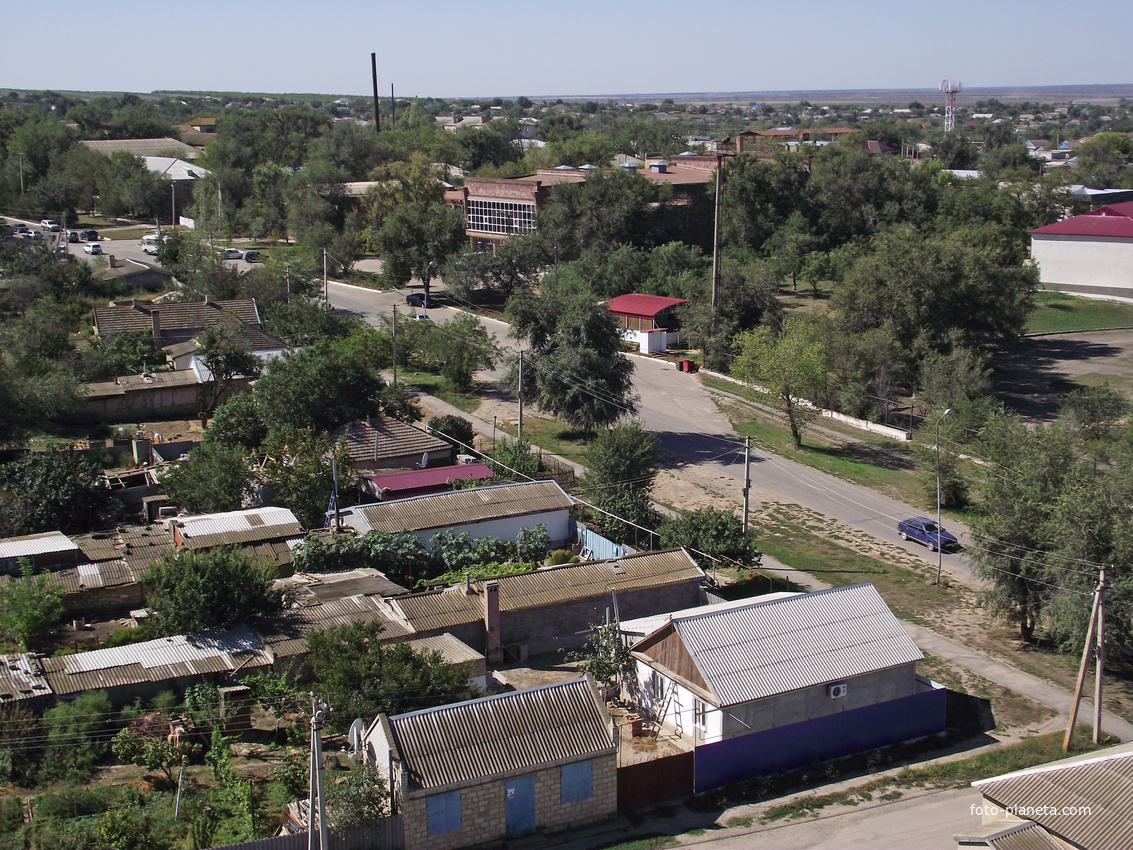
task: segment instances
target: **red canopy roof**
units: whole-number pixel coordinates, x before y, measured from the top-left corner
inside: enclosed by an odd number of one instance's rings
[[[654,295],[633,293],[613,297],[607,303],[608,311],[621,315],[646,318],[651,318],[666,309],[679,304],[687,303],[686,299],[672,298]]]
[[[1133,238],[1133,201],[1110,205],[1049,225],[1031,230],[1030,234],[1053,235],[1072,235],[1102,237]]]
[[[468,480],[494,477],[494,473],[483,462],[434,467],[410,471],[368,476],[370,480],[382,490],[392,490],[397,491],[450,484],[456,480]]]

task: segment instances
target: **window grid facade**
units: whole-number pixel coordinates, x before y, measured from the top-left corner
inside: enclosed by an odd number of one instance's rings
[[[533,231],[535,227],[535,205],[531,203],[501,202],[469,199],[466,220],[466,227],[468,231],[484,232],[505,235],[513,235]]]

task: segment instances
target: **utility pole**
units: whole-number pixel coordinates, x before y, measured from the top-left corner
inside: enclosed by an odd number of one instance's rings
[[[375,123],[376,133],[380,133],[380,117],[378,83],[376,64],[376,53],[372,52],[371,55],[372,71]]]
[[[750,437],[745,437],[745,477],[743,491],[743,519],[742,532],[745,539],[748,533],[749,519],[750,468]]]
[[[523,406],[523,375],[524,353],[521,349],[519,356],[519,367],[518,376],[519,380],[518,395],[518,419],[517,442],[522,442]]]
[[[717,153],[717,162],[715,186],[713,253],[711,303],[712,312],[714,317],[718,302],[719,268],[720,220],[721,200],[721,185],[722,155]]]
[[[396,102],[394,94],[394,86],[391,82],[391,128],[396,128]]]
[[[20,179],[21,195],[23,195],[25,190],[24,187],[24,174],[23,163],[24,155],[22,152],[18,154],[20,166]]]
[[[321,737],[321,730],[324,723],[326,706],[317,700],[311,692],[312,706],[311,731],[311,760],[309,790],[308,839],[308,850],[325,850],[328,846],[325,810],[325,797],[323,785]],[[317,845],[315,839],[315,821],[317,815],[319,838]]]
[[[324,309],[329,311],[329,294],[327,268],[327,251],[324,247],[323,252],[323,266],[324,288]]]
[[[339,499],[337,467],[337,458],[332,455],[333,496],[334,500],[334,529],[336,532],[341,531],[341,525]]]
[[[1094,639],[1095,627],[1098,621],[1098,616],[1101,603],[1101,583],[1104,579],[1104,567],[1099,576],[1099,584],[1095,589],[1094,599],[1083,650],[1083,655],[1074,695],[1066,734],[1064,740],[1063,748],[1064,752],[1068,752],[1077,717],[1085,680],[1088,660]],[[1100,684],[1097,688],[1100,692]]]
[[[396,385],[397,381],[397,306],[393,305],[393,312],[392,350],[393,362],[393,384]]]
[[[1106,577],[1106,569],[1102,566],[1097,589],[1097,626],[1095,692],[1094,700],[1095,716],[1093,740],[1094,744],[1101,744],[1102,697],[1104,666],[1104,628],[1105,614],[1104,610]]]

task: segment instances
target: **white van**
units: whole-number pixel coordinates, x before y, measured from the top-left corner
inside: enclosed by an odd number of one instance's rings
[[[155,233],[143,236],[141,240],[141,245],[144,253],[156,255],[164,237]]]

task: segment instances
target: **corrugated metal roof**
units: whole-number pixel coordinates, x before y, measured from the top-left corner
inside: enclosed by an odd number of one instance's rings
[[[240,322],[259,326],[261,322],[254,299],[232,299],[195,302],[165,302],[161,303],[141,302],[94,308],[94,324],[99,334],[105,336],[132,330],[153,333],[153,314],[157,313],[158,326],[165,332],[176,330],[202,330],[230,321],[233,316]]]
[[[798,593],[782,591],[762,595],[756,598],[747,598],[703,605],[674,612],[669,612],[628,620],[622,620],[619,624],[620,631],[625,635],[644,637],[649,635],[671,622],[673,618],[704,613],[711,611],[715,613],[729,609],[745,607],[756,601],[765,602],[797,595]]]
[[[386,642],[404,639],[413,633],[408,626],[394,618],[381,597],[374,595],[359,595],[290,608],[277,614],[259,627],[264,641],[275,655],[282,657],[303,654],[308,650],[305,637],[310,632],[344,624],[379,620],[382,624],[381,641]]]
[[[1058,843],[1040,826],[1029,820],[1012,820],[1002,819],[983,824],[976,828],[953,836],[953,840],[962,846],[987,847],[993,850],[1064,850],[1064,845]]]
[[[474,522],[569,509],[574,502],[555,481],[537,481],[494,485],[357,506],[343,512],[343,522],[360,533],[375,530],[390,533],[448,528]]]
[[[44,696],[50,692],[39,661],[26,654],[0,656],[0,704],[12,703]]]
[[[166,155],[175,151],[181,158],[192,159],[198,156],[200,152],[190,145],[173,138],[157,138],[153,139],[104,140],[82,140],[81,144],[108,156],[116,152],[125,152],[141,157]]]
[[[495,477],[493,471],[483,463],[471,463],[422,469],[369,476],[369,480],[383,491],[396,491],[451,484],[454,480],[469,480]]]
[[[1127,744],[1113,754],[1102,754],[1090,759],[1056,763],[972,783],[984,796],[1002,806],[1010,806],[1022,816],[1034,821],[1051,833],[1076,847],[1092,850],[1133,847],[1133,753]],[[1086,807],[1089,813],[1064,814],[1065,807]]]
[[[751,605],[717,612],[711,610],[673,619],[673,626],[720,706],[733,705],[920,660],[924,657],[870,582],[763,602],[754,601]]]
[[[145,390],[155,391],[165,388],[196,385],[201,383],[200,377],[191,370],[178,370],[174,371],[150,372],[143,375],[130,375],[120,376],[113,381],[92,382],[76,385],[76,395],[85,398],[100,398],[126,395],[127,392]]]
[[[391,459],[409,456],[419,456],[426,452],[451,452],[451,444],[391,417],[375,417],[368,422],[363,420],[351,422],[333,432],[329,437],[332,444],[344,440],[350,459],[360,462]]]
[[[655,587],[703,580],[706,576],[684,549],[634,554],[617,559],[574,564],[492,578],[499,586],[500,612],[540,607],[573,600],[604,596],[613,588],[621,590],[645,587]],[[436,631],[483,619],[483,580],[472,582],[473,594],[467,594],[462,585],[446,590],[392,597],[389,601],[416,632]]]
[[[637,317],[650,318],[671,307],[681,304],[688,303],[686,299],[675,298],[637,293],[631,293],[613,297],[607,303],[608,311],[616,314]]]
[[[479,783],[491,776],[522,771],[541,765],[570,762],[614,752],[612,732],[604,703],[591,682],[583,678],[396,716],[389,718],[389,726],[415,790],[430,790],[448,786]]]
[[[137,577],[127,564],[122,560],[81,564],[71,569],[52,571],[48,575],[52,582],[63,586],[67,593],[80,593],[93,589],[123,586],[136,583]]]
[[[124,538],[115,530],[114,532],[98,532],[91,534],[78,535],[73,539],[85,558],[92,562],[121,559],[124,555],[126,548]]]
[[[409,644],[415,652],[430,651],[440,653],[449,664],[456,665],[466,663],[474,663],[485,660],[484,654],[477,651],[450,634],[444,634],[410,640]]]
[[[178,532],[186,548],[196,549],[229,544],[244,544],[283,539],[300,536],[302,530],[297,518],[290,510],[278,507],[264,507],[252,509],[178,518]]]
[[[79,547],[65,535],[58,531],[40,533],[0,539],[0,559],[27,557],[44,554],[67,552],[79,552]]]

